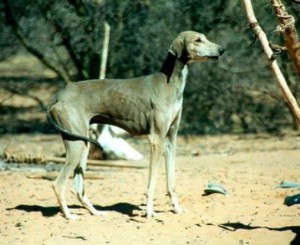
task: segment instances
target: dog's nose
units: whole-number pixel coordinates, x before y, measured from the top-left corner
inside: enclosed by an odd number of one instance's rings
[[[225,49],[221,47],[220,46],[219,51],[220,55],[222,55],[225,51]]]

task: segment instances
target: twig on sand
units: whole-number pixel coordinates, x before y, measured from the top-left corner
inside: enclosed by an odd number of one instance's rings
[[[4,162],[9,163],[29,163],[42,164],[46,164],[50,162],[55,163],[63,163],[65,162],[65,158],[61,157],[53,157],[40,155],[26,154],[11,154],[6,151],[4,153]],[[104,167],[130,168],[142,169],[148,167],[148,165],[142,164],[132,164],[131,162],[118,160],[116,161],[96,160],[92,159],[88,159],[87,164],[91,166]]]

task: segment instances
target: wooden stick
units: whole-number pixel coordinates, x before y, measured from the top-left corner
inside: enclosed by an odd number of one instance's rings
[[[297,120],[299,124],[300,122],[300,110],[298,106],[297,102],[295,98],[291,92],[281,71],[276,60],[274,59],[273,52],[269,45],[269,42],[266,35],[258,23],[254,13],[252,5],[251,0],[244,0],[244,3],[248,19],[251,27],[256,35],[259,39],[263,48],[263,49],[267,56],[270,63],[271,68],[280,88],[282,91],[285,98],[286,99],[289,106]]]
[[[149,167],[147,165],[135,164],[130,164],[129,162],[125,161],[118,160],[114,161],[101,160],[89,159],[87,160],[87,164],[91,166],[107,167],[111,167],[130,168],[136,168],[140,169]],[[46,161],[48,162],[61,163],[65,163],[65,158],[59,157],[46,157]]]
[[[53,171],[55,172],[39,173],[31,173],[26,175],[27,178],[32,179],[44,179],[52,181],[56,179],[59,174],[60,173]],[[93,180],[104,179],[104,177],[103,176],[99,176],[99,173],[95,173],[87,171],[86,171],[84,175],[85,180],[86,179]],[[73,178],[73,176],[70,176],[70,178]]]
[[[44,164],[49,162],[58,163],[65,163],[65,158],[61,157],[52,157],[39,155],[27,154],[12,154],[6,151],[4,153],[4,161],[8,163],[27,163]],[[146,168],[149,166],[144,164],[143,165],[138,163],[137,164],[133,164],[129,162],[120,160],[112,161],[100,160],[88,159],[87,162],[90,166],[104,167],[108,167],[129,168],[134,168],[141,169]]]
[[[104,25],[104,37],[102,51],[101,64],[100,66],[99,79],[104,79],[106,75],[107,64],[107,60],[109,48],[110,30],[110,26],[105,20]],[[100,125],[96,124],[92,124],[91,126],[90,124],[90,128],[96,137],[99,133],[98,126]]]
[[[107,60],[109,47],[110,29],[110,27],[108,23],[106,21],[104,24],[104,37],[102,53],[101,65],[100,70],[99,79],[104,79],[106,75]]]

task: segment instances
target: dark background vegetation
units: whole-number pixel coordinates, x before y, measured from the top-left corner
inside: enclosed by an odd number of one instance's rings
[[[111,28],[107,73],[107,77],[126,78],[148,74],[159,70],[172,40],[183,30],[195,30],[206,34],[208,38],[226,48],[226,52],[220,61],[191,65],[185,95],[183,118],[180,130],[181,134],[247,133],[266,132],[279,132],[284,129],[297,127],[292,115],[283,99],[270,70],[265,56],[248,25],[242,1],[230,0],[176,0],[172,1],[144,0],[34,0],[2,0],[0,4],[0,62],[6,62],[10,57],[28,52],[38,58],[45,67],[55,72],[57,78],[25,77],[14,79],[0,75],[1,87],[11,93],[27,95],[26,91],[29,86],[39,86],[40,81],[51,83],[58,87],[68,80],[78,80],[98,78],[103,38],[103,25],[106,20]],[[276,31],[277,20],[269,0],[253,1],[258,20],[272,43],[283,44],[281,34]],[[276,57],[294,94],[299,97],[299,79],[287,54]],[[13,114],[21,108],[8,108],[0,99],[0,117],[9,112],[12,119],[0,132],[7,133],[25,132],[35,129],[29,126],[25,131],[23,127],[9,128],[9,124],[18,123]],[[296,19],[296,26],[299,32],[300,5],[292,1],[284,1],[288,10]],[[37,94],[34,98],[40,111],[45,109],[45,102]],[[50,132],[50,127],[46,126],[46,120],[41,120],[38,129],[43,132]],[[22,83],[21,88],[17,85]]]

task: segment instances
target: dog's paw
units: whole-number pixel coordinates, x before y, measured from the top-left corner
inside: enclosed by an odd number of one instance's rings
[[[92,213],[92,215],[99,216],[106,216],[107,215],[107,211],[94,210]]]
[[[182,208],[178,206],[173,208],[173,212],[176,214],[186,213],[187,211],[187,210]]]
[[[79,220],[79,216],[75,214],[67,214],[69,215],[65,215],[66,219],[71,220]]]
[[[187,211],[181,207],[176,199],[174,200],[173,201],[172,205],[173,209],[173,212],[177,214],[184,213]]]
[[[156,211],[150,210],[152,211],[147,211],[146,214],[146,218],[148,219],[153,218],[157,218],[159,216],[158,213],[154,212]]]

